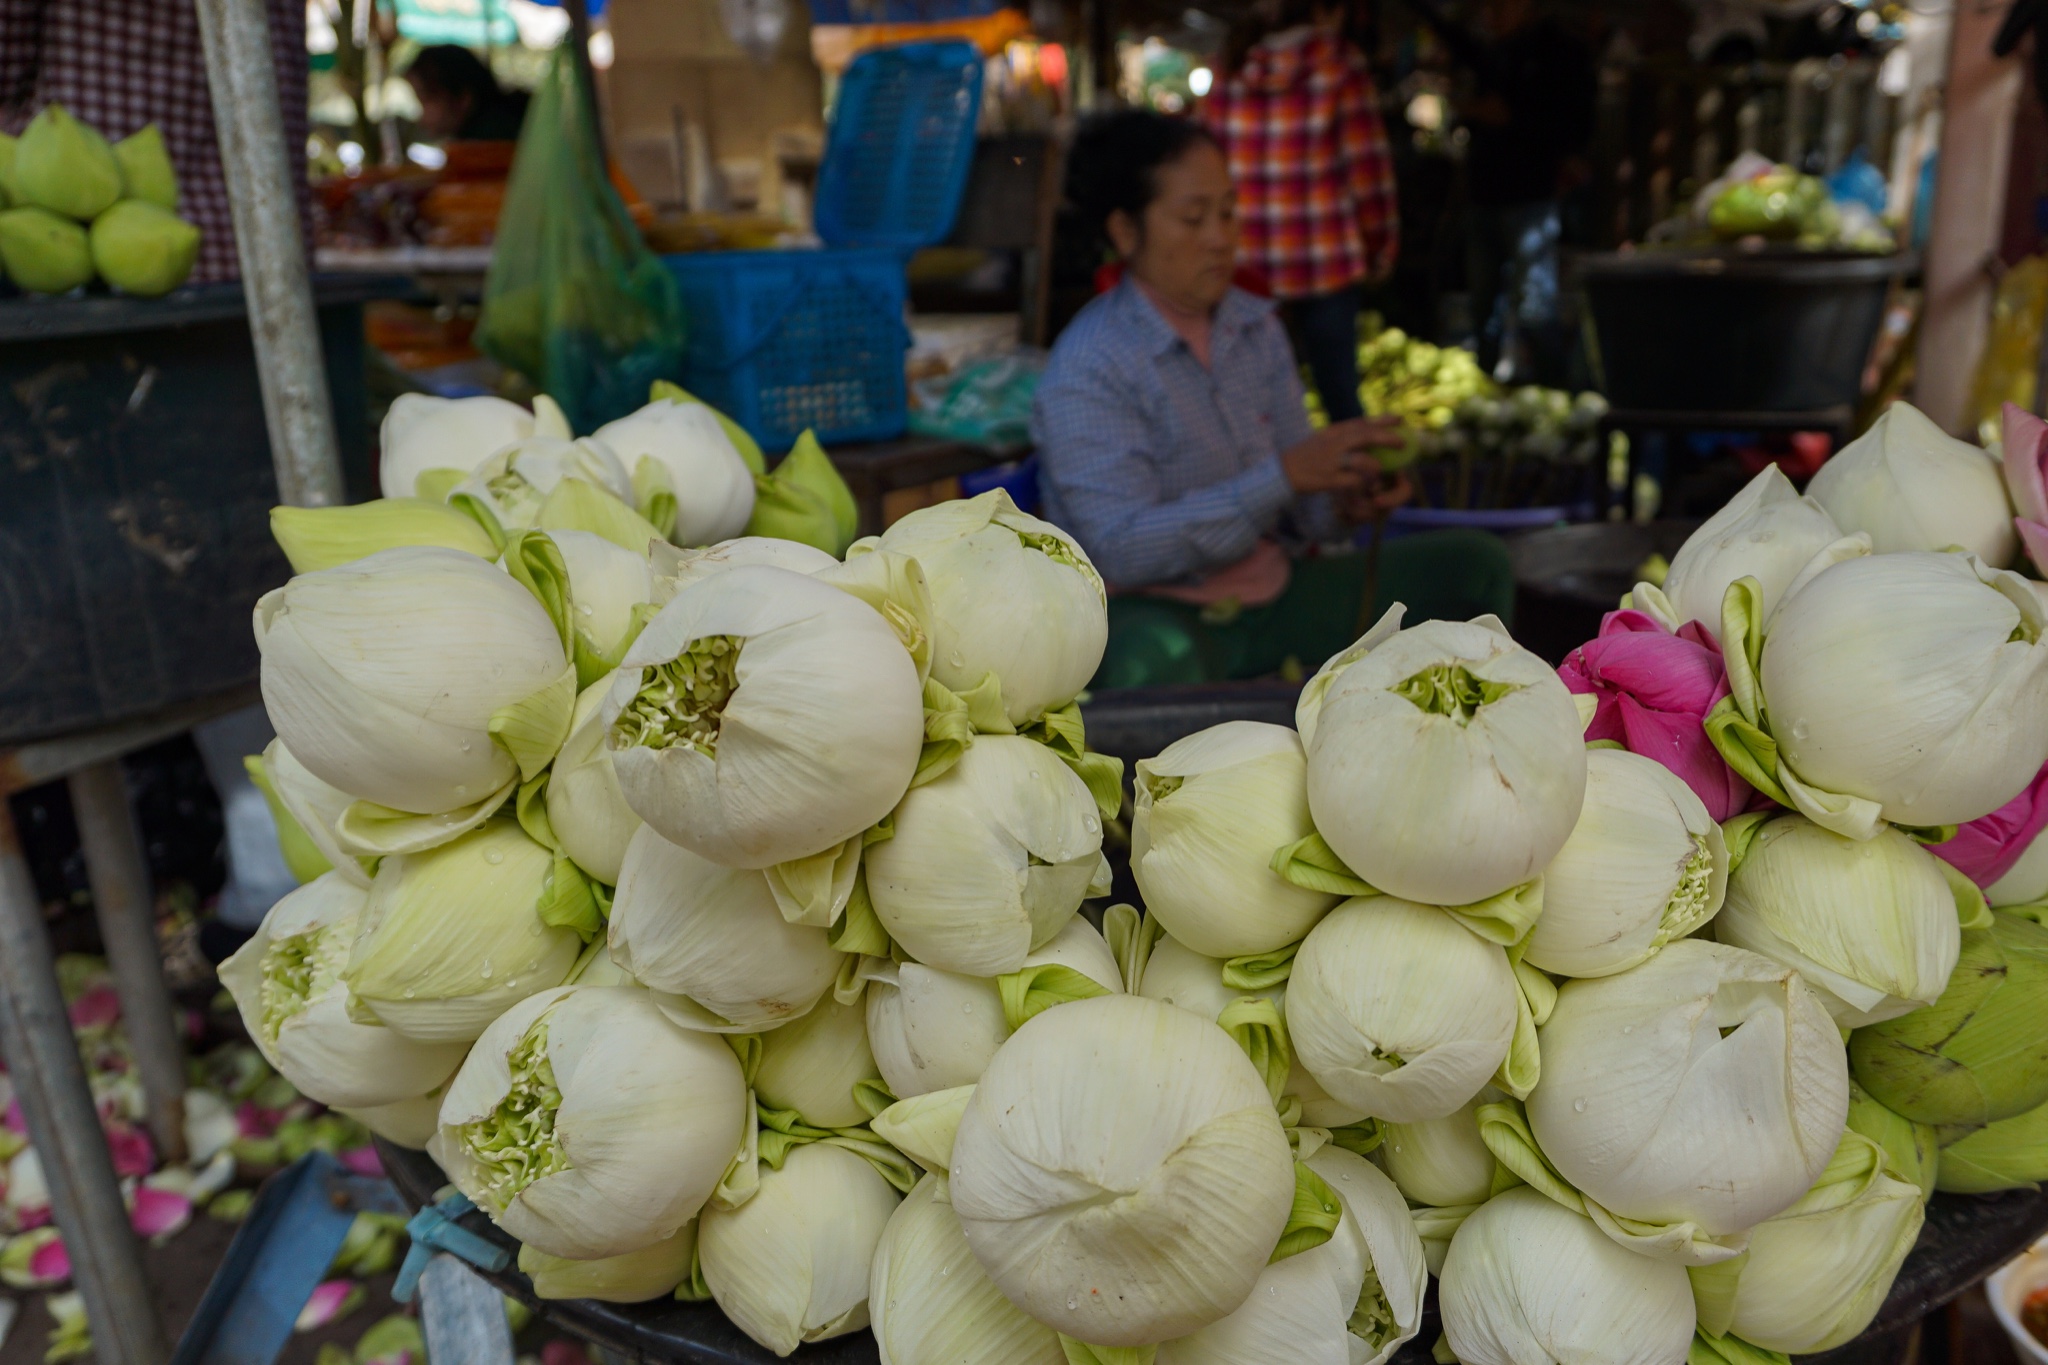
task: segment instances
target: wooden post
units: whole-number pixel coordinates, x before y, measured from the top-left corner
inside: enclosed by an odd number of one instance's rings
[[[184,1055],[176,1030],[173,1004],[164,979],[155,925],[153,894],[140,835],[118,759],[97,763],[70,776],[68,784],[102,938],[121,1005],[123,1025],[134,1056],[146,1098],[150,1131],[162,1161],[181,1164],[185,1159],[184,1120]]]
[[[38,897],[7,806],[0,804],[0,1046],[49,1190],[54,1215],[69,1250],[74,1280],[84,1301],[99,1365],[163,1365],[168,1349],[123,1202],[60,989]]]

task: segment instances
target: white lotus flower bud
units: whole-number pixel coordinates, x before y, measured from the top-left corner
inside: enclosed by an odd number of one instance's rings
[[[385,857],[377,870],[342,980],[357,999],[395,1032],[426,1042],[467,1042],[516,1002],[561,984],[580,956],[582,941],[573,930],[546,925],[538,913],[555,874],[554,856],[509,820],[499,819],[426,852]]]
[[[590,531],[556,530],[547,534],[561,553],[569,574],[570,624],[577,638],[579,661],[588,659],[592,679],[616,666],[632,631],[635,608],[652,598],[652,573],[645,554],[636,554]]]
[[[1537,1361],[1598,1365],[1667,1365],[1685,1359],[1697,1324],[1690,1285],[1684,1267],[1633,1253],[1607,1238],[1592,1222],[1526,1187],[1497,1196],[1467,1217],[1451,1241],[1440,1282],[1440,1307],[1450,1348],[1464,1365],[1523,1365]]]
[[[1642,962],[1670,941],[1688,936],[1720,910],[1728,882],[1729,853],[1721,829],[1686,782],[1658,761],[1618,749],[1588,751],[1585,803],[1571,837],[1544,871],[1543,911],[1526,945],[1525,960],[1541,970],[1579,977],[1608,976]]]
[[[1894,1018],[1936,1001],[1945,989],[1961,950],[1960,914],[1982,915],[1982,902],[1971,887],[1963,903],[1941,861],[1889,825],[1870,840],[1851,840],[1830,832],[1795,814],[1770,820],[1757,831],[1729,885],[1727,903],[1714,926],[1714,938],[1797,969],[1840,1026],[1852,1029]]]
[[[1976,446],[1949,436],[1913,406],[1902,401],[1889,406],[1869,430],[1831,457],[1812,478],[1807,493],[1847,532],[1868,532],[1877,554],[1966,548],[1999,568],[2011,563],[2017,549],[2014,513],[1999,462]]]
[[[261,762],[272,793],[336,873],[365,890],[370,885],[370,875],[359,860],[344,849],[337,836],[336,825],[355,798],[317,777],[292,755],[281,739],[273,739],[263,752]]]
[[[419,394],[403,394],[393,400],[380,429],[379,477],[383,497],[440,496],[501,449],[535,435],[535,415],[507,400],[489,396],[449,399]],[[456,477],[442,476],[443,488],[423,490],[418,487],[419,476],[431,470],[452,471]]]
[[[916,665],[888,621],[864,602],[824,583],[778,568],[746,566],[712,576],[679,593],[647,626],[628,653],[606,708],[613,764],[627,802],[662,837],[729,867],[763,868],[822,852],[871,827],[898,804],[914,774],[923,743],[923,700]]]
[[[617,453],[606,442],[593,437],[571,440],[537,434],[491,455],[458,488],[458,493],[487,508],[505,530],[528,529],[540,525],[543,507],[562,481],[573,478],[595,486],[630,509],[635,503],[632,479]]]
[[[1230,1315],[1187,1336],[1160,1344],[1157,1365],[1381,1365],[1418,1332],[1428,1277],[1423,1248],[1398,1189],[1369,1162],[1349,1151],[1325,1146],[1304,1161],[1340,1198],[1345,1213],[1330,1241],[1267,1266],[1248,1300]]]
[[[696,1248],[696,1223],[692,1221],[670,1236],[644,1248],[614,1256],[588,1260],[575,1260],[553,1256],[530,1246],[521,1246],[517,1268],[530,1279],[535,1296],[541,1300],[586,1299],[617,1303],[638,1303],[667,1297],[690,1276]]]
[[[1107,1346],[1140,1345],[1183,1336],[1236,1310],[1249,1295],[1290,1217],[1295,1184],[1289,1148],[1262,1077],[1227,1034],[1183,1010],[1129,995],[1107,995],[1043,1012],[1005,1044],[976,1087],[953,1143],[950,1187],[956,1211],[976,1257],[1004,1295],[1034,1317],[1081,1341]]]
[[[374,1135],[401,1147],[414,1150],[426,1150],[437,1129],[439,1109],[445,1092],[445,1086],[422,1095],[393,1103],[370,1107],[338,1109],[347,1117],[362,1124]]]
[[[1849,1131],[1818,1181],[1792,1207],[1752,1229],[1746,1257],[1692,1273],[1701,1329],[1718,1336],[1728,1332],[1759,1348],[1804,1356],[1844,1345],[1871,1324],[1924,1223],[1921,1190],[1890,1172],[1881,1148],[1867,1137]]]
[[[485,1031],[449,1088],[429,1152],[454,1184],[509,1234],[549,1255],[584,1260],[623,1255],[670,1237],[696,1216],[741,1144],[750,1117],[741,1066],[722,1039],[678,1027],[665,1018],[652,995],[635,987],[575,987],[546,991],[510,1008]]]
[[[682,403],[667,399],[655,401],[629,415],[600,427],[594,435],[616,452],[636,484],[648,484],[653,474],[642,472],[642,461],[652,461],[660,470],[659,486],[673,494],[676,510],[671,538],[681,546],[709,545],[742,534],[755,504],[754,478],[711,407],[701,403]]]
[[[865,1124],[870,1116],[855,1097],[855,1087],[863,1081],[879,1080],[880,1074],[868,1045],[864,1004],[858,999],[846,1005],[826,996],[805,1016],[760,1035],[760,1057],[752,1077],[758,1101],[772,1110],[795,1110],[806,1123],[820,1128],[844,1128]]]
[[[1419,1205],[1451,1207],[1484,1203],[1492,1194],[1497,1162],[1481,1136],[1475,1113],[1481,1105],[1501,1102],[1506,1096],[1489,1085],[1453,1114],[1412,1124],[1387,1124],[1377,1155],[1403,1196]]]
[[[375,1107],[415,1098],[439,1086],[453,1074],[467,1049],[463,1043],[416,1043],[379,1024],[355,1022],[348,1009],[348,992],[340,978],[365,909],[366,892],[331,871],[283,898],[270,910],[256,933],[220,967],[220,979],[233,995],[249,1033],[265,1058],[299,1090],[319,1103],[340,1107]]]
[[[826,930],[791,923],[784,918],[762,872],[724,867],[666,841],[650,825],[636,833],[628,846],[609,921],[609,951],[623,969],[649,988],[687,997],[712,1017],[705,1023],[714,1030],[749,1031],[771,1028],[807,1013],[832,986],[844,958],[830,945]]]
[[[1434,905],[1465,905],[1496,895],[1539,875],[1564,843],[1579,817],[1586,772],[1579,710],[1552,668],[1513,642],[1491,617],[1472,623],[1434,621],[1394,634],[1334,673],[1321,692],[1314,724],[1302,726],[1308,749],[1308,798],[1317,829],[1334,852],[1368,884],[1394,896]]]
[[[854,543],[849,558],[877,549],[909,555],[925,567],[935,614],[931,677],[956,693],[972,691],[993,674],[1001,683],[1003,707],[1012,725],[1022,725],[1074,699],[1087,685],[1099,665],[1107,640],[1106,597],[1102,578],[1078,543],[1062,529],[1018,510],[1001,489],[969,499],[949,501],[908,513],[879,537]]]
[[[871,968],[866,1000],[868,1044],[891,1093],[902,1099],[975,1083],[1011,1032],[998,982],[907,962]],[[1116,962],[1102,936],[1084,919],[1074,916],[1049,944],[1026,955],[1021,970],[1054,965],[1068,968],[1109,993],[1123,989]]]
[[[606,740],[610,728],[603,713],[616,677],[615,673],[598,679],[578,695],[569,735],[551,767],[545,794],[545,809],[549,826],[564,851],[583,871],[606,886],[618,885],[627,847],[644,824],[626,801],[614,770]]]
[[[1047,746],[1017,736],[983,736],[967,749],[949,771],[909,792],[895,811],[892,837],[867,847],[864,855],[868,890],[876,915],[894,940],[921,963],[967,975],[992,976],[1020,969],[1030,949],[1046,944],[1073,916],[1086,896],[1108,892],[1107,864],[1101,853],[1102,824],[1088,786]]]
[[[1648,1223],[1689,1224],[1711,1237],[1732,1238],[1790,1206],[1824,1170],[1843,1131],[1848,1105],[1847,1065],[1839,1033],[1819,1000],[1792,969],[1740,949],[1688,939],[1672,944],[1646,963],[1621,975],[1565,984],[1548,1022],[1539,1029],[1544,1074],[1528,1101],[1528,1120],[1542,1151],[1563,1178],[1614,1216]]]
[[[702,1273],[719,1307],[751,1338],[779,1356],[787,1356],[803,1343],[825,1340],[868,1326],[871,1259],[899,1202],[896,1190],[862,1157],[836,1145],[820,1143],[794,1147],[779,1170],[762,1170],[759,1191],[737,1209],[707,1208],[699,1224],[699,1249]]]
[[[554,622],[530,592],[500,569],[460,550],[422,547],[383,551],[345,566],[297,577],[260,598],[254,613],[265,706],[278,735],[310,773],[337,789],[400,811],[439,814],[479,804],[508,788],[525,769],[537,773],[559,745],[573,701],[574,676]]]
[[[1300,947],[1288,985],[1287,1022],[1299,1060],[1331,1096],[1367,1114],[1401,1124],[1451,1115],[1479,1092],[1506,1059],[1517,1025],[1517,985],[1505,951],[1473,934],[1444,912],[1388,896],[1348,901],[1320,922]]]
[[[891,1217],[873,1256],[869,1294],[871,1322],[881,1365],[953,1365],[968,1358],[983,1365],[1067,1365],[1057,1333],[1029,1317],[1005,1298],[976,1262],[953,1209],[944,1179],[929,1174],[907,1195]]]
[[[1339,900],[1338,896],[1291,885],[1271,868],[1274,852],[1313,833],[1306,793],[1306,758],[1297,734],[1284,726],[1235,720],[1189,735],[1136,766],[1131,866],[1147,908],[1171,936],[1200,954],[1222,958],[1270,952],[1299,940]]]
[[[1796,779],[1787,789],[1802,812],[1838,831],[1860,837],[1875,831],[1872,819],[1842,820],[1872,802],[1883,819],[1912,826],[1967,822],[1997,809],[2027,786],[2048,759],[2048,646],[2042,602],[2022,579],[1965,554],[1879,554],[1830,567],[1781,606],[1764,641],[1758,674],[1783,777]]]
[[[1836,548],[1845,533],[1815,500],[1800,495],[1775,463],[1756,475],[1736,496],[1691,534],[1675,555],[1660,590],[1637,587],[1635,605],[1659,616],[1670,630],[1694,620],[1718,637],[1721,631],[1721,606],[1728,586],[1741,577],[1756,577],[1762,588],[1762,615],[1767,622],[1790,588],[1824,552],[1839,557],[1857,546]]]

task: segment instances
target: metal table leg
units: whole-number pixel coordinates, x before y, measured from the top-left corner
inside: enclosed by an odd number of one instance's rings
[[[0,803],[0,1045],[46,1179],[57,1224],[64,1237],[93,1333],[98,1365],[162,1365],[168,1351],[69,1022],[31,873],[22,854],[9,811]]]
[[[124,1027],[137,1064],[147,1103],[149,1127],[163,1161],[184,1162],[184,1056],[176,1030],[175,1009],[164,979],[147,864],[119,760],[107,760],[76,772],[67,780],[103,942],[122,1009]]]

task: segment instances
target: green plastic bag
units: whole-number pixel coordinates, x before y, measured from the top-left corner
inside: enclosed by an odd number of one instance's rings
[[[683,343],[682,312],[674,279],[644,242],[606,174],[592,122],[594,105],[566,44],[557,48],[526,115],[499,225],[475,342],[487,353],[559,401],[576,431],[584,432],[643,407],[652,381],[680,372]]]

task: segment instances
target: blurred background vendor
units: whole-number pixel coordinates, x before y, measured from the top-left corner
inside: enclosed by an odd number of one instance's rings
[[[1098,689],[1254,677],[1282,671],[1291,661],[1309,671],[1357,637],[1360,622],[1396,599],[1407,603],[1409,621],[1511,611],[1513,579],[1501,542],[1482,532],[1441,532],[1391,540],[1377,556],[1350,551],[1352,531],[1408,499],[1407,481],[1384,476],[1372,452],[1401,444],[1391,420],[1354,419],[1311,430],[1297,366],[1272,302],[1233,286],[1239,242],[1235,191],[1218,143],[1199,124],[1130,109],[1102,116],[1079,130],[1069,161],[1068,197],[1122,263],[1122,279],[1082,310],[1056,343],[1036,396],[1033,422],[1045,515],[1080,540],[1111,588],[1109,647],[1093,685]]]
[[[519,137],[527,101],[525,94],[504,90],[484,62],[469,50],[452,44],[427,47],[420,51],[404,75],[422,106],[417,126],[422,137],[437,141],[512,141]]]

